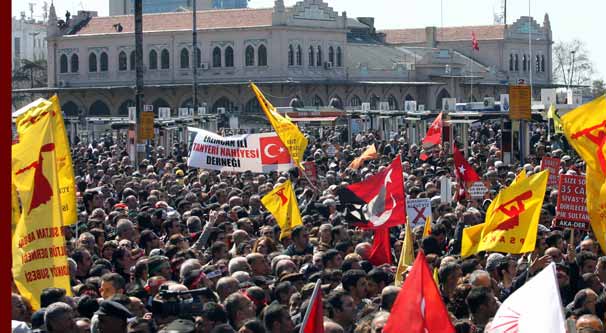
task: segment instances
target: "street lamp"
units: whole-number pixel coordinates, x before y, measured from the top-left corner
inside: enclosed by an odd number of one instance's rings
[[[571,50],[572,60],[572,64],[570,70],[570,76],[569,81],[570,79],[569,89],[573,82],[574,69],[575,63],[575,55],[576,51],[574,49],[572,52]]]

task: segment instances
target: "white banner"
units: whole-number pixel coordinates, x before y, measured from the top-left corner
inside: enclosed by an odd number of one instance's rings
[[[421,226],[425,225],[426,219],[428,217],[432,218],[431,200],[428,198],[422,198],[418,199],[407,199],[406,202],[407,206],[406,209],[408,218],[410,223],[413,228],[417,226]]]
[[[234,136],[224,137],[212,132],[190,127],[189,131],[197,133],[193,143],[188,161],[188,166],[203,169],[236,172],[250,171],[256,173],[265,173],[273,171],[286,171],[295,166],[287,150],[280,140],[276,133],[247,134]]]

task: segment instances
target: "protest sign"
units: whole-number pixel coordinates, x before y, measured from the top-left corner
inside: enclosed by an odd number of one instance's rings
[[[452,181],[450,178],[446,177],[442,177],[440,180],[440,185],[441,190],[440,192],[441,202],[444,203],[451,203],[452,201]]]
[[[187,166],[211,170],[238,172],[250,171],[254,173],[265,173],[273,171],[286,171],[295,166],[286,148],[282,143],[276,133],[247,134],[234,136],[224,137],[208,131],[192,128],[188,130],[197,133],[192,146]]]
[[[406,200],[406,209],[408,218],[410,224],[413,228],[420,225],[424,225],[428,216],[431,220],[432,213],[431,206],[431,200],[428,198],[421,198],[419,199],[410,199]]]
[[[560,166],[560,159],[558,158],[543,157],[542,161],[541,162],[541,170],[543,170],[548,169],[550,173],[549,176],[547,185],[550,187],[554,187],[558,186],[558,177]]]
[[[488,192],[488,188],[485,186],[483,182],[479,181],[478,182],[474,182],[470,189],[469,190],[470,196],[471,194],[472,199],[483,199],[486,192]]]
[[[307,161],[302,163],[304,168],[305,168],[305,171],[300,170],[299,168],[300,175],[303,176],[300,172],[305,172],[305,173],[308,179],[313,183],[312,185],[318,184],[317,183],[317,170],[316,165],[314,161]]]
[[[584,176],[570,175],[560,175],[558,193],[558,197],[556,213],[556,226],[564,228],[571,228],[587,230],[589,226],[589,217],[587,211],[585,189],[586,185]]]

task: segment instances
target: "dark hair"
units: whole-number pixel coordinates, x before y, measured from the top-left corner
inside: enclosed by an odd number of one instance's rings
[[[442,285],[446,284],[446,283],[448,279],[452,274],[456,272],[456,270],[461,267],[457,264],[451,262],[441,266],[438,271],[438,275],[439,283]]]
[[[342,277],[342,281],[343,289],[348,292],[350,291],[352,287],[355,287],[357,283],[361,278],[366,278],[366,274],[363,270],[355,269],[354,270],[350,270],[344,273]]]
[[[49,305],[54,303],[63,301],[63,299],[66,295],[66,293],[65,289],[61,288],[56,288],[50,287],[52,288],[44,288],[40,296],[40,307],[43,308],[48,307]]]
[[[262,322],[257,319],[250,319],[243,324],[243,328],[244,327],[254,333],[265,333],[267,332],[266,328],[263,324]]]
[[[288,281],[284,281],[279,283],[274,287],[274,300],[278,300],[279,302],[280,295],[283,294],[288,293],[289,291],[292,287],[292,283]]]
[[[367,274],[367,278],[373,281],[378,284],[382,282],[386,285],[388,285],[391,281],[392,280],[389,274],[385,271],[381,269],[374,268],[369,272]]]
[[[263,320],[266,328],[271,330],[275,322],[281,322],[283,316],[286,310],[286,307],[280,304],[271,304],[264,310],[263,315]]]
[[[548,248],[549,247],[557,247],[557,243],[562,239],[562,236],[558,233],[553,233],[545,239]]]
[[[472,288],[466,298],[466,303],[468,307],[471,314],[476,314],[479,309],[481,305],[486,305],[491,297],[494,297],[490,288],[484,287],[476,287]]]
[[[227,323],[227,314],[224,308],[219,304],[215,302],[208,302],[204,304],[201,315],[205,318],[216,323]]]
[[[587,251],[581,251],[576,257],[576,261],[579,268],[580,269],[582,269],[583,265],[584,265],[585,261],[592,260],[597,261],[597,257],[594,253]]]
[[[85,251],[86,252],[90,252],[85,248],[81,247],[77,247],[79,248],[74,249],[73,254],[72,252],[71,258],[77,262],[75,263],[79,263],[83,261]]]
[[[116,273],[107,273],[101,277],[102,282],[107,282],[111,283],[113,287],[117,290],[121,289],[125,290],[126,286],[126,282],[125,280],[120,274]]]
[[[99,308],[99,304],[96,299],[88,295],[83,295],[85,296],[80,297],[77,303],[76,311],[82,316],[90,319]]]
[[[328,249],[322,256],[322,262],[325,267],[327,263],[332,260],[338,255],[340,254],[340,252],[334,249]]]
[[[336,309],[342,310],[343,308],[343,297],[348,296],[344,291],[338,290],[333,292],[327,297],[326,303],[328,310],[328,316],[333,319],[335,314],[334,311]]]
[[[300,225],[298,225],[292,229],[291,238],[294,239],[300,236],[303,231],[305,230],[304,226]]]
[[[460,266],[463,274],[463,276],[465,276],[471,273],[477,269],[479,262],[479,260],[475,258],[468,258],[463,261]]]

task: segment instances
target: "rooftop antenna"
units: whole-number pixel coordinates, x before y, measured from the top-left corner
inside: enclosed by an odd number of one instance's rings
[[[28,3],[30,11],[30,20],[33,20],[33,15],[35,3],[29,2],[31,3]]]

